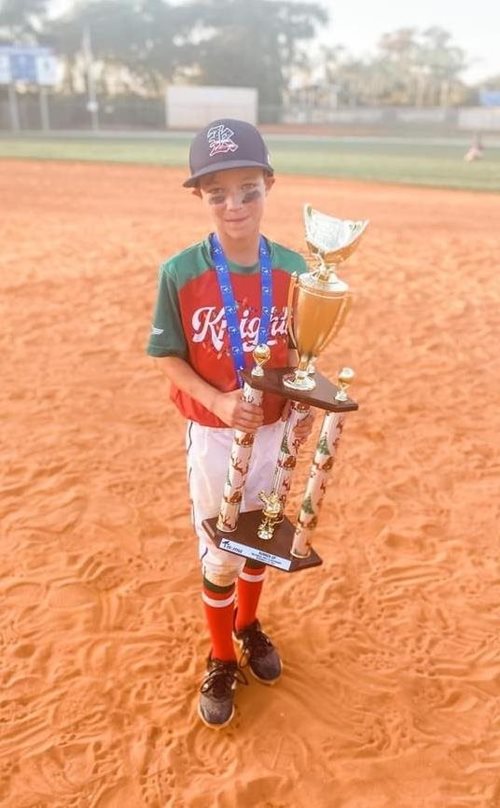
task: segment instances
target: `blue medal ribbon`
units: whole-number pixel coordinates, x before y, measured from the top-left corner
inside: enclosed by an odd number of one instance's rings
[[[215,267],[224,308],[233,363],[240,386],[243,384],[239,373],[246,367],[245,356],[241,337],[240,324],[231,278],[228,262],[217,235],[213,232],[209,237],[212,257]],[[259,243],[259,251],[261,286],[261,313],[258,340],[258,344],[267,344],[271,319],[272,303],[272,265],[270,251],[265,239],[261,235]]]

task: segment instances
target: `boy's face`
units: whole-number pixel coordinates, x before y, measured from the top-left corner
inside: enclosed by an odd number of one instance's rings
[[[275,179],[264,173],[261,168],[238,168],[224,170],[201,178],[198,190],[203,203],[208,209],[219,235],[225,235],[234,240],[244,240],[259,233],[260,224],[264,210],[265,198]]]

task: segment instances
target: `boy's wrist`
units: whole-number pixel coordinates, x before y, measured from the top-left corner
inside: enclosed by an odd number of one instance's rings
[[[212,391],[207,403],[207,409],[215,415],[217,415],[217,406],[220,393],[216,388],[212,388]]]

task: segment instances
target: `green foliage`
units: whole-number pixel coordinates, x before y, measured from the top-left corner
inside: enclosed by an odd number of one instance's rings
[[[51,0],[0,0],[0,36],[6,42],[23,42],[30,43],[38,41],[43,32],[44,23]]]
[[[311,515],[315,513],[311,497],[309,496],[303,501],[302,505],[302,509],[306,514]]]
[[[443,145],[395,141],[345,140],[325,139],[314,141],[299,138],[274,139],[270,143],[278,176],[283,173],[302,174],[312,176],[366,180],[414,185],[500,192],[500,147],[492,145],[486,138],[484,158],[469,164],[463,160],[467,145],[466,141],[449,142]],[[19,158],[85,160],[111,162],[140,163],[185,167],[190,138],[177,136],[159,139],[76,139],[46,138],[38,140],[23,138],[0,138],[0,157]]]
[[[467,64],[466,53],[453,42],[449,32],[437,25],[426,29],[402,28],[382,35],[373,57],[355,60],[342,45],[312,51],[309,45],[320,27],[327,24],[329,3],[299,0],[185,0],[80,0],[58,19],[48,18],[52,0],[0,0],[0,41],[48,44],[64,57],[66,65],[65,90],[80,91],[85,80],[85,62],[81,36],[88,30],[97,74],[97,91],[103,94],[126,92],[152,96],[159,96],[167,83],[178,81],[206,84],[258,87],[260,108],[278,111],[295,75],[312,84],[311,76],[317,76],[317,83],[307,90],[307,99],[312,106],[331,105],[334,94],[340,106],[407,105],[416,107],[473,103],[478,100],[461,78]],[[500,88],[500,77],[494,76],[482,86],[491,89]]]
[[[355,106],[377,105],[447,106],[464,102],[467,90],[460,76],[468,66],[465,52],[454,44],[450,34],[445,29],[435,26],[422,31],[412,28],[403,28],[384,34],[378,44],[378,49],[373,58],[362,61],[353,59],[345,54],[338,54],[335,48],[326,50],[324,54],[324,73],[328,83],[335,83],[339,89],[339,99],[341,103]]]
[[[197,80],[202,84],[220,84],[258,87],[260,104],[280,106],[289,73],[299,56],[297,48],[298,43],[313,38],[318,24],[327,22],[328,16],[324,9],[317,4],[268,0],[202,0],[190,3],[188,7],[196,22],[199,40],[193,53],[197,68]]]
[[[285,432],[284,432],[280,448],[280,451],[284,453],[290,454],[290,449],[288,443],[287,437],[287,433]]]
[[[487,90],[500,90],[500,72],[499,74],[491,76],[489,79],[482,83],[482,87]]]
[[[323,435],[320,440],[317,447],[317,451],[322,454],[329,455],[331,455],[331,452],[329,448],[328,443],[327,436]]]
[[[159,92],[162,84],[172,77],[175,67],[176,47],[173,40],[180,30],[178,10],[159,0],[101,0],[93,3],[82,2],[73,9],[70,14],[54,23],[53,29],[58,51],[66,56],[68,62],[73,62],[83,47],[82,40],[83,32],[87,31],[93,58],[102,62],[109,68],[124,67],[127,73],[142,85],[145,91]]]
[[[327,22],[327,13],[315,3],[280,0],[193,0],[182,5],[172,5],[162,0],[99,0],[90,3],[83,0],[62,17],[49,23],[54,48],[65,57],[69,72],[82,70],[82,34],[88,30],[93,58],[103,64],[108,74],[121,68],[136,88],[155,94],[160,93],[166,83],[181,77],[197,83],[258,87],[261,104],[280,106],[290,70],[298,58],[297,43],[314,37],[318,24]],[[30,29],[36,16],[45,12],[49,0],[4,0],[0,22],[14,30]]]

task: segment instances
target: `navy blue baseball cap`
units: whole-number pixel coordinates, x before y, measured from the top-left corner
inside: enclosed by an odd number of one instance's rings
[[[186,187],[195,187],[201,177],[216,172],[231,169],[249,167],[261,168],[270,175],[274,174],[266,145],[259,131],[250,123],[236,119],[225,118],[216,120],[209,124],[195,136],[190,148],[189,161],[191,176],[182,184]]]

